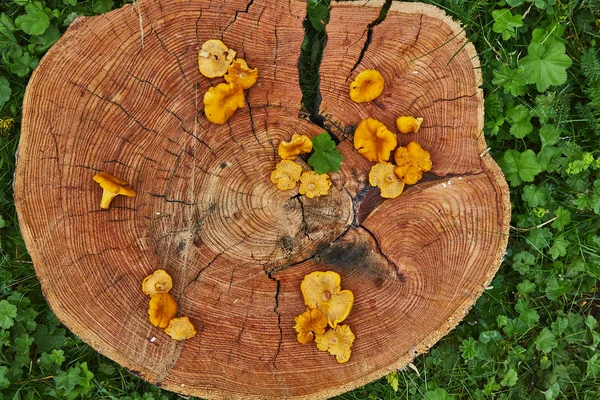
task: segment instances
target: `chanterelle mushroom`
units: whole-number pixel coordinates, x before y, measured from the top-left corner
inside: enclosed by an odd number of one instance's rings
[[[270,178],[272,182],[276,184],[279,190],[288,190],[292,189],[296,186],[297,182],[300,178],[302,171],[302,167],[294,161],[286,160],[282,160],[276,165],[276,169],[271,173]]]
[[[106,172],[101,172],[93,176],[93,180],[99,184],[103,190],[100,207],[104,209],[108,209],[113,198],[119,195],[124,195],[128,197],[132,197],[136,196],[136,192],[129,186],[128,182],[118,178]]]
[[[397,146],[397,139],[395,134],[388,130],[386,126],[381,122],[372,118],[367,118],[358,125],[354,134],[354,147],[361,154],[370,161],[375,162],[385,162],[389,160],[391,153]]]
[[[373,166],[369,174],[369,182],[371,186],[379,187],[381,197],[386,198],[394,198],[399,196],[403,191],[405,184],[394,172],[395,168],[393,164],[385,162],[387,163],[378,163]]]
[[[306,135],[293,134],[290,142],[282,141],[279,143],[278,150],[278,154],[282,159],[287,160],[294,160],[300,154],[304,154],[309,153],[313,150],[313,145],[311,139]]]
[[[405,147],[398,147],[394,154],[394,159],[397,165],[395,169],[395,174],[403,180],[407,184],[416,184],[422,177],[422,173],[431,170],[432,166],[432,162],[430,157],[430,153],[422,148],[417,142],[412,141]]]
[[[228,71],[224,76],[225,81],[229,83],[233,82],[238,84],[244,89],[248,89],[253,86],[256,82],[258,78],[258,68],[250,69],[245,60],[238,58],[228,67]]]
[[[169,293],[158,293],[151,296],[148,313],[151,324],[160,328],[166,328],[168,325],[170,320],[174,318],[177,313],[177,304],[174,298]]]
[[[315,341],[319,350],[324,351],[328,351],[330,354],[336,356],[337,363],[343,363],[349,360],[351,353],[351,347],[355,338],[355,336],[348,325],[339,325],[335,328],[329,330],[321,335],[317,335]]]
[[[168,293],[172,286],[172,277],[164,270],[160,269],[155,271],[152,275],[147,276],[142,283],[142,290],[144,294],[149,295],[153,295],[159,293]]]
[[[380,96],[384,88],[384,77],[376,70],[368,69],[360,72],[355,79],[350,85],[350,96],[353,101],[357,103],[369,102]]]
[[[401,116],[396,119],[396,126],[400,133],[405,134],[412,133],[416,133],[419,129],[424,119],[420,117],[416,118],[411,116]]]
[[[317,308],[325,314],[331,327],[335,327],[338,323],[343,321],[349,314],[354,302],[354,298],[353,293],[349,290],[340,290],[341,276],[335,272],[331,271],[315,271],[305,276],[301,284],[301,290],[306,305],[311,308]]]
[[[245,100],[242,87],[234,83],[222,83],[214,87],[210,87],[204,96],[204,111],[207,119],[211,122],[217,124],[225,124],[226,122],[238,108],[243,108],[245,104]]]
[[[316,335],[320,335],[324,333],[328,323],[327,318],[323,313],[323,312],[317,309],[307,309],[306,311],[295,318],[295,324],[294,328],[298,334],[296,339],[302,344],[306,344],[312,341]]]
[[[312,198],[327,194],[331,186],[331,182],[327,174],[319,174],[313,171],[309,171],[303,173],[300,177],[300,182],[299,193],[305,195],[309,198]]]
[[[168,325],[165,329],[165,333],[167,333],[172,339],[180,341],[184,340],[189,339],[196,335],[196,331],[194,327],[189,318],[184,316],[185,317],[174,318],[169,321]]]
[[[227,71],[229,66],[235,58],[235,51],[231,50],[220,40],[211,39],[203,43],[202,47],[198,55],[198,63],[200,72],[205,76],[209,78],[220,77],[224,75]]]

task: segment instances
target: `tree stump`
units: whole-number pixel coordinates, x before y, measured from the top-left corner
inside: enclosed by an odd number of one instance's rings
[[[171,391],[211,398],[325,398],[363,385],[409,363],[457,325],[493,278],[506,248],[510,209],[508,189],[501,172],[487,152],[483,136],[483,99],[477,54],[458,24],[434,7],[413,3],[394,3],[382,24],[375,24],[383,1],[333,3],[322,65],[320,113],[326,126],[339,139],[344,161],[328,196],[311,199],[278,189],[268,179],[278,160],[276,146],[296,132],[314,136],[324,129],[298,117],[301,103],[297,64],[303,39],[304,1],[141,0],[108,14],[76,21],[43,59],[27,87],[15,185],[15,199],[23,235],[47,300],[59,319],[92,347],[147,380]],[[366,181],[371,165],[351,147],[353,128],[365,117],[377,118],[391,128],[400,114],[420,116],[426,119],[417,135],[397,136],[402,145],[415,138],[432,153],[433,169],[422,182],[410,187],[397,199],[384,201]],[[331,355],[296,341],[293,318],[305,310],[299,284],[306,273],[330,269],[342,275],[342,288],[353,290],[356,300],[348,321],[356,336],[350,361],[339,365]],[[246,107],[237,111],[224,126],[213,125],[204,118],[202,98],[207,89],[220,80],[203,78],[197,70],[197,51],[207,39],[220,39],[260,72],[258,83],[246,93]],[[161,267],[172,275],[180,315],[190,316],[199,333],[186,342],[175,342],[147,320],[148,297],[140,291],[143,278]],[[381,97],[367,105],[350,102],[347,88],[358,72],[371,67],[382,72],[387,84]],[[99,209],[101,190],[91,177],[102,170],[129,181],[138,194],[136,198],[117,197],[108,211]]]

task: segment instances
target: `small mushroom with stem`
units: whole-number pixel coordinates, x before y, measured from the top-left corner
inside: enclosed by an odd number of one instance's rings
[[[104,172],[100,172],[93,177],[93,180],[99,184],[103,190],[100,206],[103,209],[108,209],[113,199],[118,195],[123,195],[129,197],[135,197],[136,193],[127,182],[108,173]]]

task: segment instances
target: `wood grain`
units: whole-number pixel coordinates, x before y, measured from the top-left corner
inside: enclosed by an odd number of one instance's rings
[[[434,344],[463,318],[495,274],[506,246],[510,210],[507,186],[499,169],[487,153],[482,133],[483,105],[477,56],[458,25],[436,8],[414,3],[394,3],[384,22],[373,25],[384,2],[348,2],[332,4],[327,43],[321,69],[321,116],[338,141],[345,158],[340,172],[331,175],[333,185],[329,196],[309,200],[293,191],[278,191],[268,178],[277,160],[276,145],[296,132],[315,136],[324,129],[299,117],[301,101],[297,65],[304,36],[305,1],[142,0],[105,15],[77,20],[42,60],[27,88],[15,183],[15,197],[21,228],[48,303],[61,321],[95,349],[152,383],[179,393],[210,398],[326,398],[357,387],[401,367]],[[419,134],[398,137],[404,143],[415,138],[432,153],[434,168],[423,182],[408,188],[398,199],[383,201],[366,180],[371,165],[352,148],[352,127],[369,115],[391,126],[399,112],[426,118]],[[342,277],[342,287],[354,291],[355,306],[347,321],[356,335],[351,361],[340,365],[328,354],[296,341],[293,318],[305,310],[299,286],[304,275],[315,270],[336,270]],[[246,93],[246,104],[222,127],[208,123],[202,114],[204,92],[221,80],[203,78],[197,70],[197,53],[205,39],[221,39],[260,72],[258,83]],[[199,333],[183,343],[173,341],[147,321],[148,298],[140,291],[143,278],[160,267],[172,274],[180,314],[190,317]],[[377,68],[386,78],[386,90],[376,102],[358,105],[348,99],[348,84],[364,68]],[[129,181],[138,194],[135,198],[117,197],[108,211],[99,209],[100,190],[91,177],[102,170]]]

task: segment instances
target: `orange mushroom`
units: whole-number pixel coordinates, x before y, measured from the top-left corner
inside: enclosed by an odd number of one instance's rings
[[[170,320],[174,318],[177,312],[177,304],[173,296],[167,293],[158,293],[151,296],[148,313],[149,315],[149,319],[152,325],[161,328],[166,328],[168,325]]]
[[[188,317],[184,316],[185,317],[174,318],[169,321],[168,325],[165,329],[165,333],[167,333],[172,339],[180,341],[184,340],[189,339],[195,336],[197,332]]]
[[[369,174],[369,182],[371,186],[379,187],[381,197],[386,198],[397,198],[403,191],[405,184],[395,173],[395,167],[392,163],[378,163],[373,166]]]
[[[394,159],[396,163],[395,174],[403,180],[407,184],[416,184],[422,177],[423,172],[429,171],[432,167],[432,163],[429,152],[423,149],[417,142],[412,141],[405,147],[398,147],[394,154]]]
[[[124,195],[128,197],[132,197],[136,196],[136,192],[129,186],[128,182],[118,178],[106,172],[101,172],[93,176],[93,180],[98,183],[103,190],[100,207],[104,209],[108,209],[114,197],[118,195]]]
[[[172,287],[172,277],[164,270],[160,269],[155,271],[152,275],[147,276],[142,283],[142,290],[144,294],[149,295],[153,295],[159,293],[168,293]]]
[[[322,335],[317,335],[315,341],[318,349],[322,351],[328,351],[330,354],[335,356],[338,363],[344,363],[349,360],[351,353],[351,349],[355,336],[348,325],[339,325],[333,329],[330,329]]]
[[[334,327],[348,316],[354,303],[354,298],[353,293],[349,290],[341,290],[340,284],[341,280],[340,275],[332,271],[320,272],[322,271],[315,271],[305,276],[301,284],[301,291],[306,305],[310,308],[319,309],[327,318],[329,326]]]
[[[360,72],[355,79],[350,85],[350,98],[357,103],[369,102],[380,96],[384,88],[384,77],[376,70],[368,69]]]
[[[294,328],[298,334],[296,339],[302,344],[306,344],[312,341],[316,335],[320,335],[324,333],[328,323],[327,318],[323,312],[318,309],[307,309],[306,311],[295,318],[296,324]]]
[[[282,160],[276,165],[276,169],[271,173],[270,178],[272,182],[276,184],[279,190],[286,190],[293,189],[300,178],[302,171],[302,167],[298,164],[293,161],[287,160]]]
[[[313,145],[311,139],[306,135],[293,134],[290,142],[282,141],[279,143],[278,150],[278,154],[282,159],[287,160],[294,160],[300,154],[304,154],[309,153],[313,150]]]
[[[312,170],[308,172],[304,172],[300,177],[300,182],[299,193],[305,195],[310,198],[318,197],[319,196],[328,194],[329,188],[330,190],[331,182],[327,174],[318,174]]]
[[[400,133],[405,134],[412,133],[416,133],[419,129],[424,119],[420,117],[416,118],[411,116],[401,116],[396,119],[396,126]]]
[[[384,162],[389,161],[391,153],[397,146],[397,139],[395,134],[388,130],[386,126],[381,122],[372,118],[367,118],[358,125],[354,134],[354,147],[361,154],[369,160],[373,162]]]
[[[253,86],[256,82],[258,78],[258,68],[250,69],[245,60],[238,58],[229,66],[227,72],[224,76],[225,81],[229,83],[235,83],[240,85],[244,89],[248,89]]]
[[[198,55],[198,62],[199,70],[205,77],[212,78],[223,76],[228,70],[229,65],[230,65],[235,57],[235,51],[231,50],[220,40],[211,39],[203,43],[202,47]]]
[[[222,83],[214,87],[210,87],[204,96],[204,110],[206,117],[210,122],[221,125],[226,123],[228,119],[232,116],[237,109],[245,107],[245,100],[242,88],[241,86],[234,83]]]

